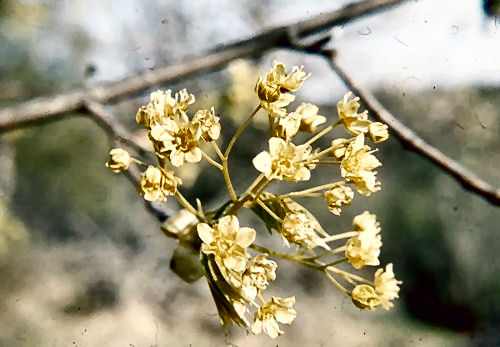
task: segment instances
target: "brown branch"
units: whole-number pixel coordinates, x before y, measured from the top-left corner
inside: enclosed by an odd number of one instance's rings
[[[264,51],[277,47],[290,47],[291,32],[295,37],[301,38],[350,21],[372,13],[401,3],[406,0],[367,0],[347,5],[341,9],[322,14],[293,24],[273,28],[251,38],[230,44],[201,56],[183,60],[179,63],[168,66],[160,67],[153,71],[146,71],[134,76],[119,81],[85,89],[84,88],[54,96],[38,98],[12,106],[0,110],[0,132],[51,119],[60,116],[65,113],[77,110],[84,106],[85,100],[94,100],[100,103],[104,103],[140,92],[148,88],[162,84],[169,83],[204,72],[218,69],[234,59],[261,55]]]
[[[112,114],[107,111],[103,104],[93,101],[88,100],[84,101],[83,108],[84,110],[88,111],[90,117],[104,130],[118,142],[121,142],[137,151],[141,155],[143,155],[149,151],[148,149],[139,143],[133,140],[133,136],[123,125],[116,121]]]
[[[456,161],[450,158],[433,146],[426,142],[413,131],[402,123],[387,110],[370,91],[363,87],[347,73],[343,67],[337,61],[334,51],[323,50],[316,52],[326,57],[329,61],[332,67],[349,89],[360,98],[374,117],[388,125],[392,132],[404,147],[409,150],[413,151],[429,160],[455,179],[466,189],[484,198],[496,206],[500,206],[500,190],[482,179]]]

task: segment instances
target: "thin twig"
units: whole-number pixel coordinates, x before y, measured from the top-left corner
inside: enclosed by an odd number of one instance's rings
[[[123,143],[136,150],[140,155],[144,155],[149,150],[137,142],[133,140],[133,136],[127,131],[125,127],[118,122],[116,120],[111,113],[107,111],[103,105],[97,102],[91,101],[85,101],[83,106],[85,110],[89,113],[92,119],[105,131],[109,134],[116,140]]]
[[[105,103],[141,92],[151,87],[174,82],[184,78],[219,69],[234,59],[257,56],[272,48],[279,47],[290,47],[291,31],[297,39],[301,39],[307,36],[353,20],[380,10],[402,3],[407,0],[366,0],[350,4],[338,10],[320,14],[320,15],[284,26],[275,27],[249,38],[226,45],[197,57],[191,58],[184,58],[177,64],[158,67],[153,71],[147,70],[139,74],[114,82],[100,85],[89,88],[82,88],[68,92],[46,97],[42,97],[4,108],[0,112],[0,132],[32,124],[55,119],[66,113],[80,109],[88,99],[95,100],[101,103]]]
[[[202,156],[206,159],[208,163],[220,170],[222,171],[223,170],[223,166],[214,160],[207,154],[203,151],[201,152]]]

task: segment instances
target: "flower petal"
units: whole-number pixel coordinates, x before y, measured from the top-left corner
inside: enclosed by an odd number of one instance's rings
[[[196,147],[194,148],[192,148],[190,152],[185,153],[185,157],[186,161],[191,163],[195,163],[200,161],[202,157],[202,153],[200,148]]]
[[[271,156],[268,152],[264,151],[260,153],[252,160],[252,162],[255,168],[259,171],[263,173],[267,176],[267,175],[271,174],[272,170],[272,161],[273,161]]]
[[[282,139],[277,137],[273,137],[269,139],[269,152],[271,156],[271,157],[275,158],[276,157],[287,147],[286,142]]]
[[[207,244],[211,244],[214,240],[213,235],[213,230],[208,224],[204,223],[200,223],[197,225],[197,229],[198,235],[203,242]]]
[[[170,155],[170,160],[173,166],[178,167],[184,164],[184,153],[178,150],[173,150]]]
[[[247,227],[242,227],[237,234],[236,241],[238,245],[244,248],[246,248],[251,245],[254,241],[256,237],[256,232],[254,229]]]
[[[239,229],[239,223],[238,218],[234,215],[228,215],[219,219],[217,228],[224,234],[228,236],[232,236],[232,235],[237,233]]]

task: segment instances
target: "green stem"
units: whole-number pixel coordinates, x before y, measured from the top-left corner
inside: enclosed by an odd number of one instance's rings
[[[321,190],[325,190],[333,187],[339,184],[340,183],[329,183],[331,184],[326,184],[306,189],[301,191],[297,191],[285,194],[279,196],[280,198],[293,197],[302,196],[303,194],[307,194],[316,192]]]
[[[348,260],[346,259],[348,258],[344,257],[342,258],[341,258],[332,262],[328,263],[324,265],[323,264],[323,268],[325,268],[325,269],[330,266],[332,266],[332,267],[339,264],[344,262]]]
[[[350,295],[349,291],[344,287],[330,274],[326,271],[324,272],[328,279],[336,286],[347,295],[351,296]]]
[[[337,274],[342,276],[342,277],[351,279],[359,282],[362,283],[370,285],[373,285],[373,283],[357,275],[341,270],[332,266],[330,266],[325,268],[326,271],[330,271]]]
[[[317,264],[305,261],[303,257],[299,255],[283,253],[271,250],[265,247],[254,244],[253,244],[249,246],[249,247],[261,253],[265,253],[271,256],[286,260],[288,260],[304,266],[318,270],[323,270],[322,267]]]
[[[307,145],[310,145],[325,135],[329,132],[336,126],[338,125],[338,121],[337,123],[331,125],[325,128],[315,135],[310,139],[306,142],[303,144]]]
[[[228,159],[230,152],[236,141],[255,115],[260,109],[261,107],[259,104],[255,109],[250,115],[241,125],[237,130],[233,137],[231,139],[228,145],[224,154],[224,158]]]
[[[220,148],[215,141],[210,142],[210,143],[213,148],[221,161],[224,160],[224,156]]]
[[[247,189],[244,194],[243,193],[237,201],[233,200],[232,204],[228,209],[226,214],[236,214],[247,200],[252,197],[252,194],[254,194],[261,188],[264,183],[265,185],[267,181],[268,182],[266,177],[262,174],[261,173]]]
[[[144,167],[148,167],[149,165],[143,162],[142,161],[135,158],[132,158],[131,156],[130,161],[135,163],[139,165]]]
[[[277,221],[280,223],[283,223],[283,219],[282,219],[278,216],[267,206],[259,199],[258,198],[254,201],[259,205],[272,217]]]
[[[332,235],[328,237],[323,239],[326,243],[331,242],[337,240],[353,237],[359,234],[359,232],[355,231],[350,231],[348,232],[342,233],[340,234]]]
[[[228,162],[229,155],[236,141],[247,126],[258,111],[259,111],[262,106],[258,105],[249,117],[242,123],[233,136],[230,141],[227,147],[222,159],[223,172],[224,178],[231,198],[235,203],[238,199],[238,198],[233,187],[230,177],[229,173]]]
[[[208,162],[210,164],[220,170],[223,171],[223,166],[215,161],[211,158],[203,151],[202,150],[202,155]]]
[[[203,220],[203,219],[199,214],[198,212],[187,200],[178,190],[175,194],[176,197],[181,205],[198,218],[198,219]]]

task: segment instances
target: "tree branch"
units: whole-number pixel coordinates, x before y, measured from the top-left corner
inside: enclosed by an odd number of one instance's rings
[[[267,50],[277,47],[290,47],[291,31],[298,39],[347,22],[372,13],[401,3],[406,0],[367,0],[350,4],[341,9],[323,14],[295,23],[270,29],[251,38],[227,45],[201,56],[189,59],[184,59],[179,63],[158,68],[153,71],[146,71],[123,80],[86,89],[83,88],[49,97],[43,97],[35,99],[12,106],[0,110],[0,132],[51,119],[83,107],[86,100],[94,100],[101,103],[109,102],[144,90],[151,87],[166,83],[171,83],[178,80],[204,72],[218,69],[234,59],[260,55]]]
[[[331,50],[321,50],[316,52],[328,59],[332,68],[338,75],[350,90],[360,98],[368,110],[375,118],[387,124],[404,148],[413,151],[427,159],[440,168],[446,173],[450,175],[466,189],[484,198],[496,206],[500,206],[500,190],[482,179],[456,161],[450,158],[433,146],[426,142],[413,131],[402,123],[387,110],[369,90],[363,87],[347,73],[345,69],[339,64],[335,56],[335,52]]]
[[[103,105],[97,102],[88,100],[84,102],[83,109],[87,111],[92,119],[104,130],[118,142],[124,143],[135,150],[141,155],[145,154],[150,151],[141,144],[133,140],[133,136],[123,125],[116,121],[112,114],[107,111]]]

